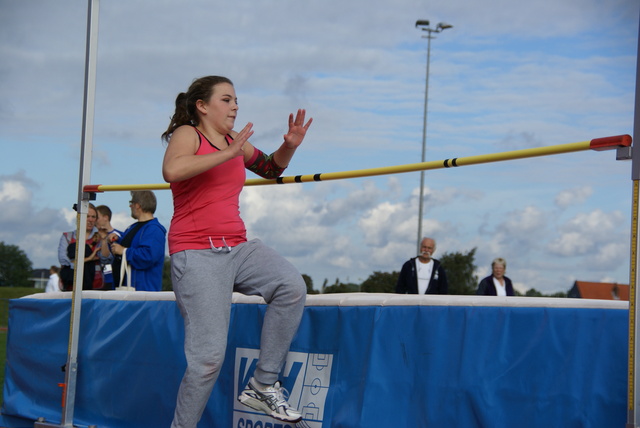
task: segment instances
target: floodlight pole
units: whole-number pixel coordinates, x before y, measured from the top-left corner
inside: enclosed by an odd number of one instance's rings
[[[84,191],[84,186],[90,183],[95,96],[98,30],[99,0],[88,0],[87,31],[83,112],[79,177],[77,212],[77,243],[82,243],[86,241],[86,221],[91,195]],[[34,428],[73,428],[78,368],[78,345],[82,299],[82,292],[84,264],[85,246],[78,244],[76,248],[76,256],[74,266],[74,282],[72,294],[69,342],[67,362],[65,368],[65,381],[63,385],[63,407],[60,424],[49,423],[40,418],[34,423]]]
[[[431,28],[428,20],[418,20],[415,25],[416,28],[420,27],[421,30],[427,32],[427,35],[422,37],[428,39],[427,48],[425,93],[424,102],[423,132],[422,137],[422,149],[421,162],[424,163],[426,158],[426,144],[428,95],[429,87],[430,57],[430,51],[431,41],[434,37],[431,33],[438,33],[453,26],[442,22],[438,24],[435,29]],[[424,188],[425,172],[423,169],[420,173],[419,213],[418,218],[417,245],[417,254],[420,254],[420,250],[422,238],[422,229],[424,197]]]

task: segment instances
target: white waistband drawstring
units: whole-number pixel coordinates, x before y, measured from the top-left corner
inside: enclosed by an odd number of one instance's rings
[[[219,253],[221,252],[225,252],[227,253],[231,252],[231,247],[228,246],[224,237],[222,237],[222,241],[224,245],[224,246],[219,247],[215,247],[211,238],[210,236],[209,238],[210,244],[212,250]]]

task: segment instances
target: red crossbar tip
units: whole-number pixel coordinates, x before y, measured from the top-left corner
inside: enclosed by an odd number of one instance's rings
[[[83,191],[87,193],[97,193],[102,191],[98,189],[101,185],[97,184],[99,185],[86,185],[83,187]]]
[[[627,134],[622,135],[600,138],[590,140],[590,149],[598,151],[608,150],[620,147],[626,147],[631,146],[632,141],[632,137]]]

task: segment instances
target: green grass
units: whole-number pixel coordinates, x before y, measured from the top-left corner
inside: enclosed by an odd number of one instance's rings
[[[4,382],[6,356],[7,334],[7,330],[9,314],[9,300],[40,292],[43,292],[43,290],[27,287],[0,287],[0,388],[0,406],[2,403],[2,398]]]
[[[9,300],[25,296],[44,291],[44,290],[27,287],[0,287],[0,327],[8,327],[9,307]]]

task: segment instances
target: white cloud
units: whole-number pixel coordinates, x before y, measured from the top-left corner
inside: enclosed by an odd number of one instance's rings
[[[597,256],[595,261],[595,265],[603,270],[610,269],[615,266],[619,266],[623,260],[628,259],[629,247],[629,241],[624,241],[622,242],[613,242],[603,243],[597,251]]]
[[[598,209],[591,212],[578,214],[559,228],[560,234],[556,239],[549,243],[548,250],[553,254],[560,256],[567,257],[592,254],[594,256],[591,262],[603,264],[611,263],[615,260],[622,260],[625,256],[620,252],[624,248],[628,248],[628,243],[621,240],[627,232],[620,227],[624,223],[622,214],[618,212],[606,213]]]
[[[60,209],[59,213],[66,221],[68,223],[69,229],[65,229],[65,231],[70,230],[76,227],[77,221],[77,212],[72,209],[63,208],[61,209]]]
[[[537,207],[532,206],[528,206],[521,209],[506,213],[504,221],[498,225],[495,231],[495,237],[498,243],[502,245],[503,249],[512,249],[525,254],[538,246],[541,237],[545,235],[548,224],[548,214],[544,212]]]
[[[0,188],[0,202],[17,201],[25,201],[29,199],[30,193],[23,184],[17,181],[4,181],[2,184],[2,188]]]
[[[114,228],[123,232],[135,221],[131,216],[130,212],[113,212],[111,223]]]
[[[392,232],[393,226],[397,223],[399,218],[404,216],[406,212],[401,205],[382,202],[382,203],[367,211],[359,221],[359,225],[363,232],[367,244],[373,246],[381,246],[389,241],[389,236]]]
[[[583,233],[579,232],[566,232],[549,245],[550,253],[565,256],[582,255],[593,252],[593,242],[591,238]]]
[[[559,193],[558,194],[555,199],[555,204],[562,209],[564,209],[572,205],[580,204],[584,202],[592,195],[593,191],[590,186],[582,186],[578,188],[564,190]]]
[[[34,263],[45,259],[50,261],[49,265],[57,263],[57,244],[62,231],[67,230],[69,223],[66,219],[63,210],[55,210],[36,206],[37,201],[35,196],[39,190],[39,186],[23,171],[10,176],[0,176],[0,188],[4,197],[0,199],[0,241],[20,247]]]

